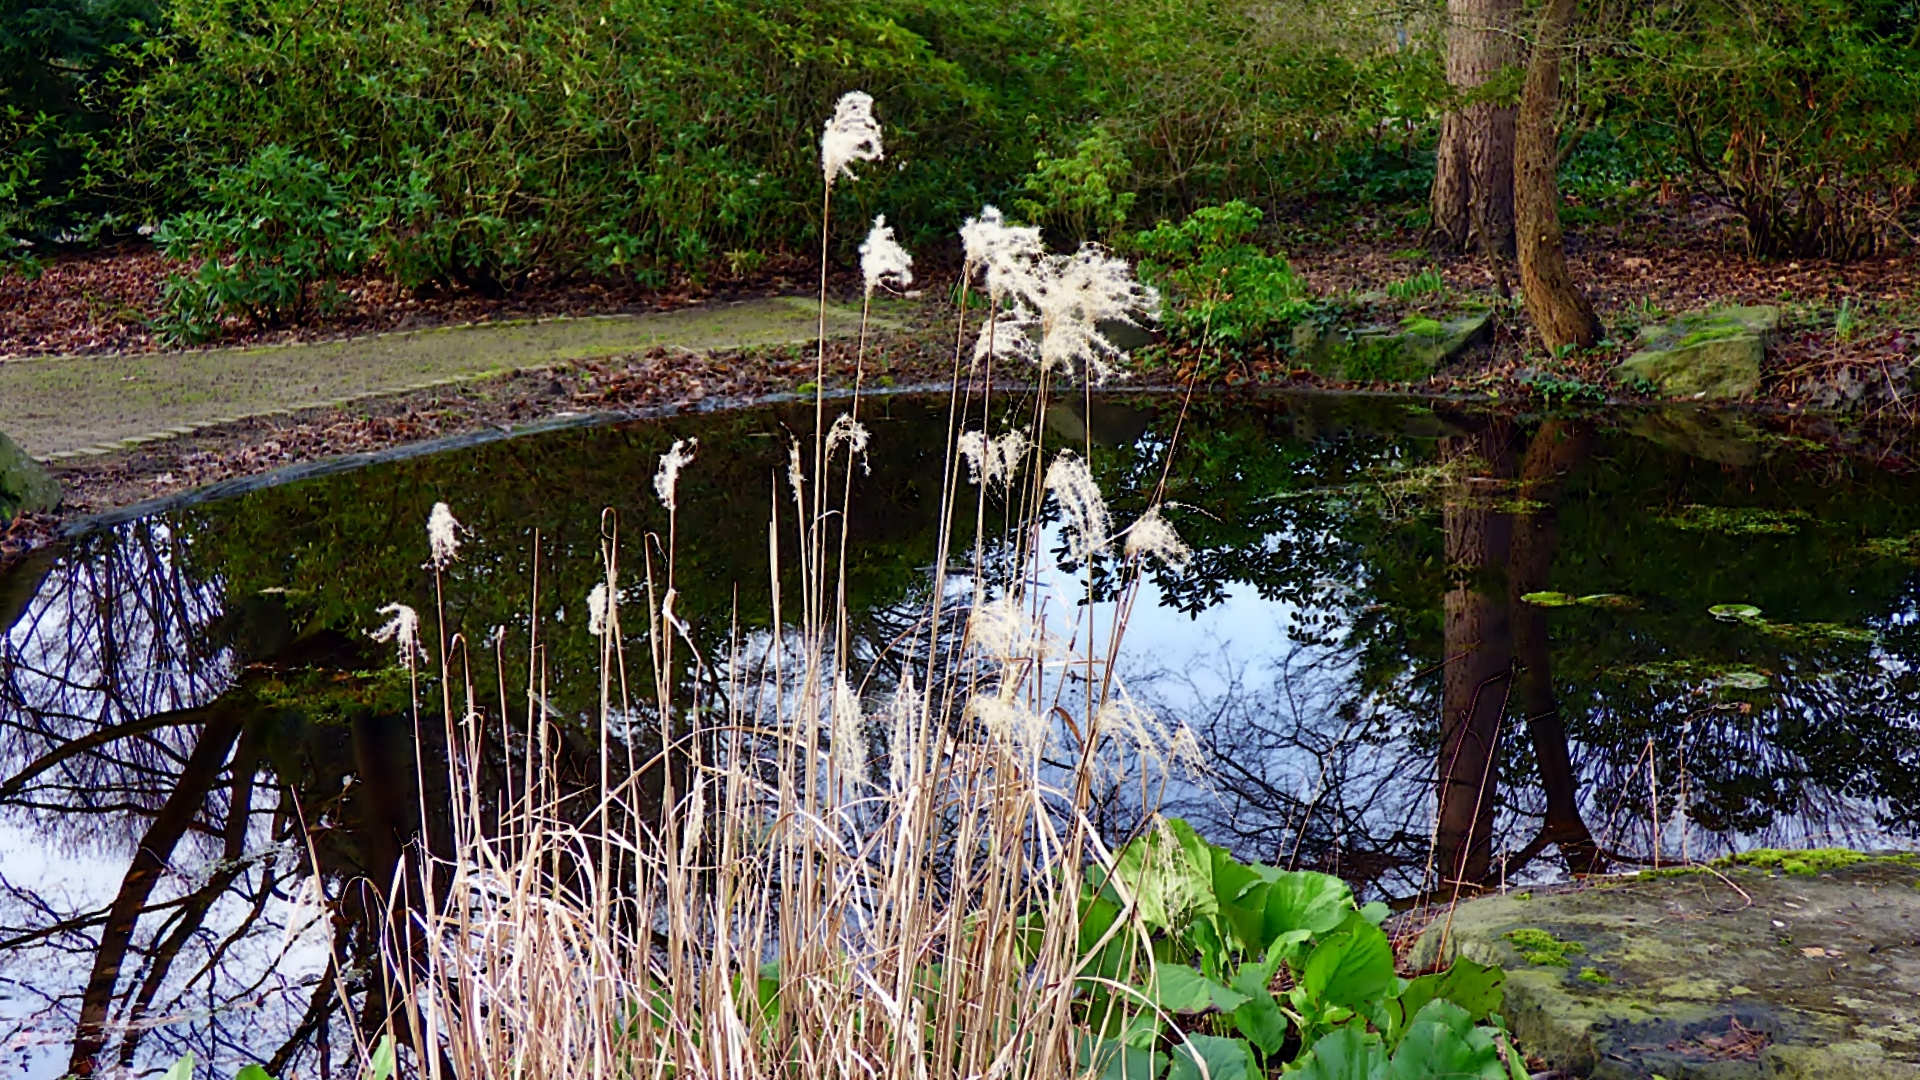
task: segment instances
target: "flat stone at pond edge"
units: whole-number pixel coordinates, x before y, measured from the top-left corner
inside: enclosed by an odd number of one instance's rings
[[[1327,332],[1311,322],[1296,326],[1292,342],[1297,354],[1311,369],[1357,382],[1408,382],[1426,378],[1444,364],[1491,340],[1494,315],[1490,310],[1468,314],[1443,322],[1430,319],[1413,319],[1397,327],[1377,326]]]
[[[1639,336],[1640,348],[1615,368],[1615,377],[1622,381],[1646,380],[1667,396],[1719,400],[1749,396],[1759,388],[1761,365],[1769,339],[1779,322],[1779,309],[1770,305],[1719,309],[1682,315],[1663,325],[1643,326]]]
[[[1620,1080],[1658,1075],[1673,1080],[1807,1077],[1822,1080],[1873,1080],[1920,1077],[1920,866],[1901,859],[1874,859],[1816,873],[1800,874],[1745,868],[1619,878],[1565,890],[1495,896],[1469,901],[1435,919],[1414,948],[1414,962],[1425,967],[1446,953],[1502,965],[1508,972],[1504,1014],[1521,1048],[1571,1075]],[[1509,936],[1518,930],[1566,944],[1566,966],[1530,962]]]
[[[50,512],[58,506],[61,496],[60,486],[44,469],[0,431],[0,525],[25,512]]]

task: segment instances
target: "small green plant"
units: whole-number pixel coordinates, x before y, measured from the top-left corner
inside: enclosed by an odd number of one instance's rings
[[[1171,1064],[1168,1080],[1201,1075],[1259,1077],[1276,1066],[1306,1078],[1415,1074],[1420,1065],[1445,1060],[1449,1074],[1498,1080],[1525,1075],[1499,1020],[1505,973],[1460,957],[1448,970],[1407,980],[1395,974],[1391,944],[1379,925],[1388,912],[1384,904],[1357,905],[1347,884],[1329,875],[1240,862],[1197,836],[1185,822],[1170,820],[1120,851],[1109,880],[1090,883],[1081,911],[1082,950],[1087,956],[1079,1005],[1087,1025],[1081,1064],[1095,1075],[1155,1078]],[[1115,929],[1130,908],[1147,928],[1148,940]],[[1125,991],[1115,985],[1133,975]]]
[[[1566,376],[1544,371],[1535,371],[1522,374],[1517,381],[1541,397],[1548,408],[1554,408],[1556,401],[1563,406],[1580,402],[1603,403],[1608,399],[1605,389],[1574,376]]]
[[[1043,149],[1036,153],[1035,167],[1024,180],[1025,195],[1013,198],[1013,207],[1029,220],[1069,233],[1074,240],[1107,239],[1119,234],[1137,196],[1122,187],[1133,169],[1118,139],[1106,129],[1096,129],[1088,138],[1079,141],[1072,156],[1051,156]]]
[[[277,146],[267,146],[242,165],[222,169],[207,190],[209,208],[172,217],[156,231],[155,240],[170,257],[201,260],[191,276],[173,275],[163,285],[161,330],[176,340],[198,342],[218,337],[227,318],[244,317],[260,324],[274,324],[327,309],[337,297],[330,280],[358,269],[367,254],[368,228],[347,206],[347,200],[324,165]]]
[[[1545,930],[1534,928],[1517,928],[1503,935],[1516,949],[1527,963],[1542,966],[1570,967],[1569,956],[1585,954],[1585,946],[1578,942],[1561,940]]]
[[[1716,533],[1730,535],[1789,534],[1796,532],[1812,518],[1807,512],[1795,509],[1777,510],[1764,508],[1724,507],[1690,504],[1671,514],[1659,516],[1657,520],[1666,525],[1687,531]]]
[[[1835,314],[1834,329],[1836,339],[1842,343],[1850,341],[1858,330],[1860,320],[1858,307],[1854,305],[1851,298],[1844,298]]]
[[[1238,200],[1217,206],[1200,208],[1178,225],[1165,221],[1131,239],[1129,246],[1141,255],[1140,276],[1162,288],[1170,300],[1163,324],[1174,339],[1196,344],[1208,340],[1245,346],[1278,341],[1289,335],[1293,327],[1321,310],[1284,257],[1267,253],[1252,242],[1262,217],[1260,211]]]
[[[1436,268],[1429,267],[1419,273],[1387,285],[1385,290],[1389,297],[1404,302],[1416,302],[1424,299],[1444,297],[1449,291],[1449,286]]]
[[[1576,976],[1579,980],[1596,985],[1609,985],[1612,981],[1611,976],[1598,968],[1590,967],[1584,967]]]

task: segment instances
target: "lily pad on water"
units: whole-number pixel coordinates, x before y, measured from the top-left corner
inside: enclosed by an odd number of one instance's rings
[[[1631,597],[1620,594],[1602,593],[1579,596],[1563,592],[1549,591],[1539,591],[1521,595],[1522,602],[1544,607],[1559,607],[1580,606],[1614,608],[1632,608],[1640,605]]]
[[[1742,603],[1712,605],[1708,610],[1713,617],[1722,621],[1741,622],[1757,620],[1761,614],[1761,609],[1754,605]]]
[[[1719,507],[1694,504],[1682,507],[1677,512],[1658,517],[1662,523],[1687,531],[1710,532],[1728,535],[1787,534],[1797,532],[1802,525],[1811,520],[1811,515],[1799,509],[1776,510],[1763,508]]]
[[[1704,689],[1718,689],[1756,691],[1769,689],[1772,685],[1770,676],[1764,672],[1745,665],[1731,665],[1682,660],[1635,665],[1624,670],[1660,682],[1693,683]]]

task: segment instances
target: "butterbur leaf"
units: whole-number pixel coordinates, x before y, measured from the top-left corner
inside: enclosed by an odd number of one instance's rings
[[[395,1043],[391,1034],[383,1036],[373,1053],[370,1060],[365,1080],[390,1080],[395,1070]]]
[[[1217,912],[1213,883],[1213,849],[1183,821],[1169,818],[1158,828],[1130,842],[1115,863],[1114,878],[1136,897],[1141,916],[1151,929],[1178,931],[1195,915],[1209,915]]]
[[[187,1051],[169,1068],[161,1080],[192,1080],[195,1057],[192,1051]]]
[[[1364,1031],[1358,1024],[1341,1027],[1317,1040],[1301,1062],[1298,1070],[1287,1074],[1290,1080],[1384,1080],[1389,1064],[1387,1052],[1378,1035]]]
[[[1155,964],[1154,973],[1154,1000],[1161,1008],[1177,1013],[1198,1013],[1214,1009],[1223,1012],[1232,1012],[1247,1000],[1248,995],[1210,979],[1185,964]]]
[[[1388,1080],[1467,1080],[1509,1080],[1491,1029],[1475,1026],[1467,1011],[1445,1000],[1431,1001],[1415,1015],[1393,1056],[1388,1071]]]
[[[1500,967],[1481,965],[1466,957],[1458,957],[1446,971],[1422,976],[1410,981],[1396,1003],[1394,1028],[1396,1033],[1403,1032],[1407,1023],[1432,1001],[1444,1000],[1464,1010],[1472,1022],[1484,1021],[1497,1012],[1503,1003],[1505,973]]]
[[[1397,979],[1390,944],[1384,933],[1376,926],[1360,921],[1345,930],[1327,937],[1310,954],[1298,984],[1309,1000],[1317,1001],[1322,1007],[1337,1006],[1358,1010],[1371,1000],[1385,996],[1393,990]]]
[[[1185,1041],[1174,1047],[1172,1065],[1167,1080],[1265,1080],[1254,1057],[1251,1046],[1244,1040],[1188,1033]]]
[[[1076,1036],[1076,1059],[1079,1075],[1096,1077],[1100,1080],[1155,1080],[1165,1070],[1168,1059],[1166,1055],[1130,1045],[1123,1041],[1106,1039],[1083,1031]]]
[[[257,1064],[251,1064],[240,1069],[235,1076],[235,1080],[273,1080],[270,1074],[261,1066]]]
[[[1242,965],[1233,981],[1233,989],[1247,996],[1247,1000],[1233,1011],[1235,1027],[1266,1055],[1273,1055],[1285,1042],[1289,1028],[1289,1022],[1270,992],[1269,987],[1273,972],[1266,964],[1250,962]]]
[[[1761,614],[1761,609],[1751,604],[1735,603],[1731,604],[1719,604],[1708,607],[1709,614],[1720,621],[1743,621],[1757,619]]]
[[[1380,926],[1391,913],[1391,908],[1386,903],[1379,901],[1374,901],[1362,906],[1359,910],[1362,917],[1375,926]]]
[[[1339,878],[1310,871],[1296,871],[1277,875],[1268,889],[1265,930],[1268,941],[1290,931],[1305,930],[1315,936],[1331,933],[1342,925],[1355,909],[1350,886]]]

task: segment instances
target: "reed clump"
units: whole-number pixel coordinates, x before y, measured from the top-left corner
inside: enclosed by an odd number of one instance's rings
[[[563,780],[536,661],[523,716],[483,707],[460,639],[439,641],[439,708],[447,754],[452,847],[413,858],[388,933],[386,978],[403,1067],[429,1077],[1066,1077],[1080,1074],[1088,1044],[1075,1002],[1091,973],[1080,913],[1091,881],[1112,890],[1114,854],[1094,819],[1100,794],[1138,784],[1128,810],[1145,821],[1169,773],[1198,761],[1193,736],[1131,702],[1112,665],[1144,560],[1181,561],[1186,549],[1157,509],[1118,531],[1082,451],[1043,459],[1046,394],[1007,432],[984,430],[995,360],[1025,357],[1047,376],[1110,377],[1125,358],[1100,325],[1151,316],[1158,298],[1097,246],[1059,257],[989,207],[967,227],[968,287],[984,282],[993,310],[977,328],[959,320],[936,565],[923,619],[883,656],[854,655],[845,575],[860,541],[845,529],[869,444],[857,394],[846,414],[830,419],[821,395],[810,446],[796,439],[767,515],[773,632],[733,635],[723,655],[702,655],[674,607],[679,474],[699,466],[688,443],[662,456],[654,489],[669,518],[665,536],[649,536],[638,586],[625,586],[617,522],[607,522],[603,580],[587,601],[601,649],[597,777],[584,785]],[[865,95],[848,95],[821,139],[824,190],[854,179],[850,163],[880,159],[882,134]],[[1029,583],[1054,570],[1046,540],[1056,516],[1084,580],[1085,601],[1052,607]],[[911,261],[881,218],[864,250],[867,291],[911,281]],[[1007,522],[1004,545],[949,551],[959,513],[985,523],[990,507]],[[434,573],[458,557],[457,523],[435,508]],[[1118,561],[1120,601],[1093,604],[1094,560]],[[1113,921],[1092,950],[1146,930],[1136,914]],[[416,624],[392,628],[414,664]],[[653,690],[641,701],[629,674],[643,670]],[[503,784],[483,761],[515,763]]]

